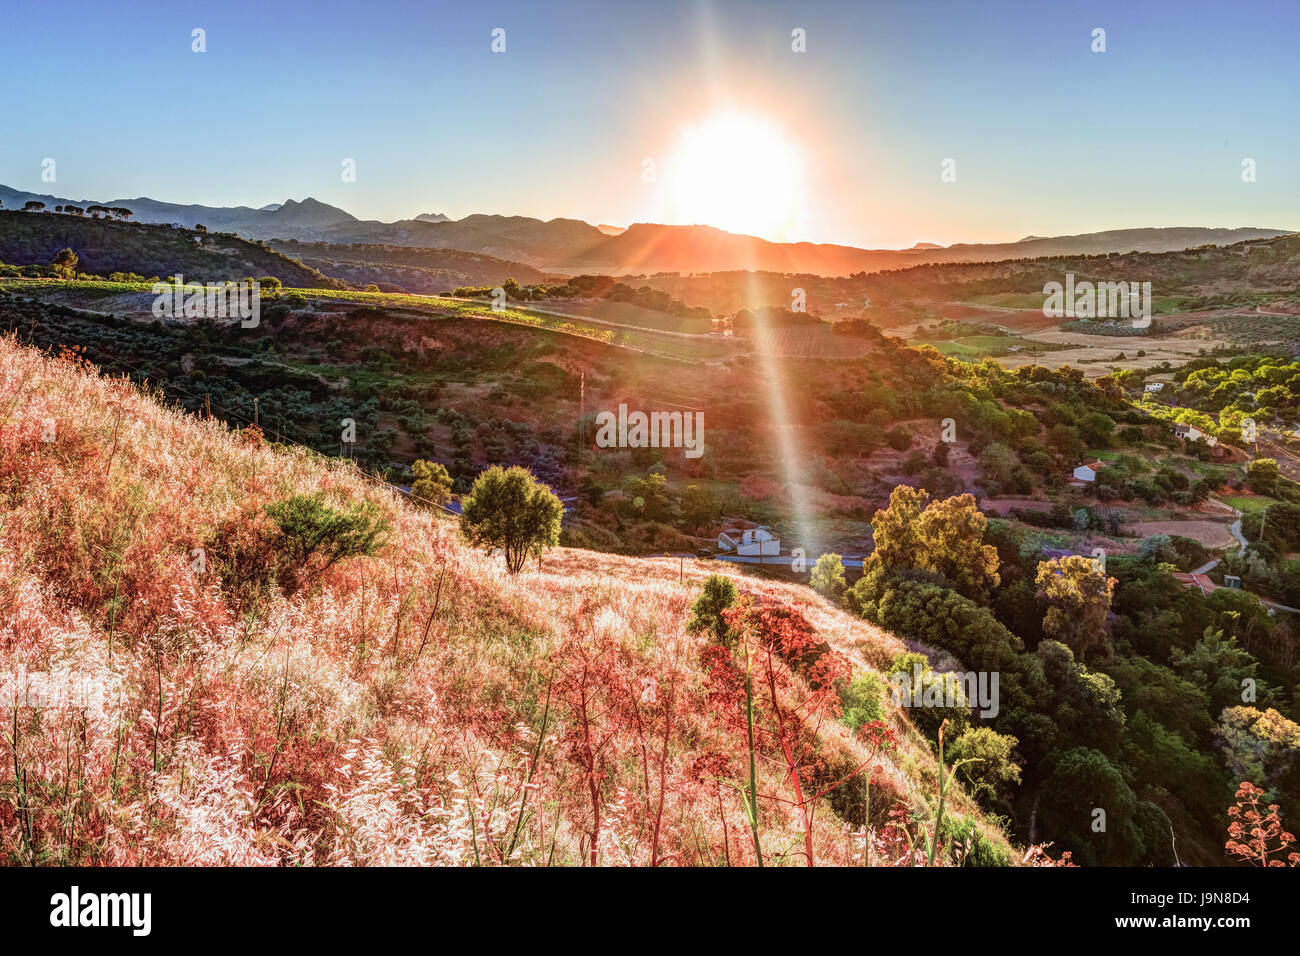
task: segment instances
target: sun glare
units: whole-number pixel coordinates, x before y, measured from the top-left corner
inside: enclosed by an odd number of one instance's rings
[[[731,115],[717,118],[699,128],[687,130],[671,168],[669,182],[669,221],[681,224],[706,224],[735,233],[743,233],[782,241],[793,226],[796,213],[798,167],[795,150],[774,126],[753,117]]]

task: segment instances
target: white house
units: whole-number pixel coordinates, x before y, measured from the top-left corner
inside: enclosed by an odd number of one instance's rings
[[[763,526],[743,529],[733,528],[726,528],[718,534],[717,543],[719,551],[728,552],[733,551],[739,555],[780,556],[780,540],[767,528]]]
[[[1144,393],[1151,393],[1160,392],[1166,383],[1157,381],[1158,382],[1149,382],[1144,385]]]
[[[1210,436],[1194,426],[1183,423],[1179,423],[1175,425],[1174,431],[1175,437],[1189,441],[1204,440],[1208,446],[1213,447],[1218,444],[1218,440],[1215,436]]]
[[[1097,476],[1097,472],[1104,467],[1104,462],[1098,461],[1093,461],[1079,466],[1074,469],[1073,474],[1074,479],[1081,482],[1094,482]]]

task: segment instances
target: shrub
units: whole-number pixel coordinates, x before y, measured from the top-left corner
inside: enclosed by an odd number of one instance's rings
[[[866,724],[883,719],[885,712],[883,701],[886,688],[885,680],[877,673],[872,671],[861,671],[854,676],[841,693],[842,705],[842,721],[855,731]]]
[[[819,557],[811,573],[811,586],[817,591],[836,603],[842,601],[847,585],[841,554],[827,553]]]
[[[453,480],[444,464],[417,459],[412,466],[413,475],[412,494],[419,504],[436,507],[445,503],[449,498]]]
[[[1011,759],[1018,741],[1015,737],[1000,734],[986,726],[969,726],[950,744],[950,752],[954,761],[970,761],[963,766],[958,775],[966,785],[967,791],[978,800],[1003,796],[1012,785],[1020,785],[1022,768]]]
[[[691,606],[691,615],[687,624],[687,630],[693,633],[707,632],[718,642],[725,645],[730,642],[730,629],[723,615],[724,611],[735,603],[737,596],[735,585],[730,579],[720,575],[711,575],[705,582],[702,593]]]
[[[1008,867],[1012,865],[1012,861],[1006,849],[990,841],[981,830],[974,819],[960,814],[949,814],[943,818],[940,836],[940,842],[950,855],[960,856],[963,864],[976,867]],[[958,844],[965,849],[959,854],[955,853]]]
[[[323,573],[340,560],[376,554],[386,542],[390,528],[388,521],[374,503],[364,502],[341,512],[327,503],[323,491],[309,495],[297,494],[285,500],[267,505],[265,511],[277,527],[275,548],[286,560],[289,571],[296,575],[300,584]]]

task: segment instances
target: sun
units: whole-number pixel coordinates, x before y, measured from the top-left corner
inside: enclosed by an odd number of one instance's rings
[[[669,221],[681,224],[706,224],[731,232],[778,240],[785,239],[795,220],[798,189],[798,168],[796,151],[776,127],[758,118],[739,115],[724,115],[711,120],[703,126],[685,131],[680,149],[670,167],[667,192]]]

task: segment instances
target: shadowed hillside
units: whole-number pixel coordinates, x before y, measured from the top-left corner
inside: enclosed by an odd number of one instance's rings
[[[78,271],[105,276],[117,272],[149,277],[165,277],[179,272],[189,279],[205,283],[273,276],[287,285],[345,289],[348,283],[328,277],[265,246],[230,235],[207,233],[161,225],[121,222],[54,213],[34,213],[0,210],[0,263],[19,266],[47,266],[63,248],[70,248],[78,255]]]

